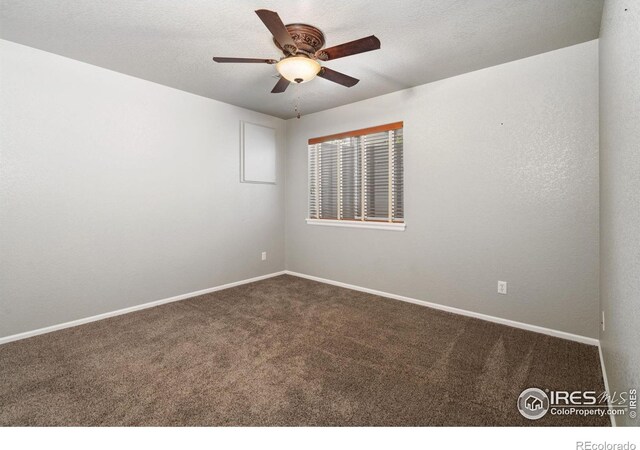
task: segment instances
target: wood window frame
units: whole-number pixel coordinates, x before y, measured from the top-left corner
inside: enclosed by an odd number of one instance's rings
[[[403,129],[403,121],[396,122],[372,127],[328,135],[309,139],[307,145],[311,145],[333,140],[343,139],[349,137],[356,137],[368,134],[372,134],[399,129]]]

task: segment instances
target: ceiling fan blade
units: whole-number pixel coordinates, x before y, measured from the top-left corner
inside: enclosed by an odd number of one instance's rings
[[[374,50],[380,49],[381,45],[379,40],[376,36],[372,35],[367,37],[356,40],[332,47],[319,50],[316,54],[317,57],[322,60],[331,60]]]
[[[333,70],[326,67],[323,67],[320,71],[317,76],[342,85],[348,87],[352,87],[360,81],[359,80],[339,72]]]
[[[290,54],[295,54],[297,50],[295,43],[278,14],[276,12],[263,9],[255,11],[258,16],[269,30],[275,39],[286,52]]]
[[[283,77],[280,77],[279,81],[276,84],[272,90],[271,93],[281,93],[285,91],[289,85],[290,81]]]
[[[273,59],[245,58],[224,57],[213,57],[213,61],[220,63],[258,63],[275,64],[277,61]]]

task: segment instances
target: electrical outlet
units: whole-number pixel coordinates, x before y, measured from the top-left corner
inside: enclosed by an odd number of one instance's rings
[[[498,293],[501,294],[506,295],[507,293],[507,282],[505,281],[498,281]]]
[[[265,251],[266,252],[262,252],[261,257],[262,261],[263,261],[267,260],[267,252]]]
[[[605,312],[603,311],[601,311],[602,318],[601,320],[601,324],[602,330],[604,333],[605,329]]]

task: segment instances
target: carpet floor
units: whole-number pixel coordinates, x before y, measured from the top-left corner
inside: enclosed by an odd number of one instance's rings
[[[594,390],[600,392],[604,389],[597,351],[595,347],[286,275],[269,279],[0,346],[0,425],[91,426],[241,426],[289,426],[306,425],[345,426],[570,425],[609,426],[609,418],[547,415],[536,422],[523,418],[515,407],[520,391],[529,387],[569,390]]]

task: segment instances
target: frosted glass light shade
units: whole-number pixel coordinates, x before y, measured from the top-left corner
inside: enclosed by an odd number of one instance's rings
[[[320,64],[315,60],[301,56],[296,56],[283,59],[276,64],[276,68],[280,75],[291,82],[302,83],[309,81],[315,77],[321,68]]]

